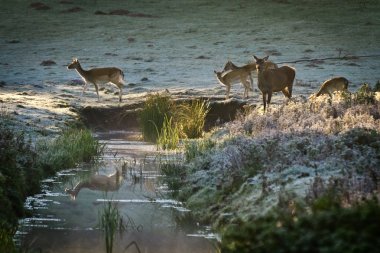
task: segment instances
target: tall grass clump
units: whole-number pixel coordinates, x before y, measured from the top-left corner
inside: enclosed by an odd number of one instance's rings
[[[150,94],[147,99],[143,108],[139,115],[140,123],[141,128],[144,140],[147,141],[156,142],[157,139],[160,133],[165,121],[165,117],[171,117],[174,104],[169,95],[163,94]]]
[[[62,134],[55,139],[38,143],[37,150],[40,155],[38,161],[43,168],[48,171],[55,171],[59,169],[63,169],[73,167],[78,163],[83,162],[88,162],[95,156],[100,154],[104,146],[97,140],[93,137],[90,131],[86,129],[67,129],[62,132]]]
[[[203,134],[203,129],[205,124],[206,116],[209,110],[209,104],[205,101],[196,100],[194,101],[177,104],[171,99],[169,95],[163,94],[153,94],[149,95],[139,116],[143,137],[145,141],[155,142],[163,149],[176,149],[180,138],[200,138]]]
[[[168,116],[164,116],[164,122],[158,137],[157,142],[158,146],[159,146],[164,150],[171,150],[176,149],[179,143],[180,139],[180,130],[178,125],[175,121],[174,123],[173,117],[168,118]]]
[[[194,100],[189,103],[179,105],[177,111],[178,122],[182,126],[182,130],[185,136],[190,139],[202,137],[203,133],[203,129],[204,127],[207,114],[209,111],[209,103],[205,101],[198,100]]]
[[[105,242],[106,250],[107,253],[112,253],[113,251],[113,247],[115,235],[118,230],[121,234],[125,229],[122,217],[119,212],[118,205],[111,201],[107,201],[109,202],[106,202],[102,210],[99,214],[99,223],[100,229],[102,229],[104,233]]]

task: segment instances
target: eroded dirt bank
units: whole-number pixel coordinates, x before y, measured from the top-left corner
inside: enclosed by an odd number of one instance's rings
[[[141,111],[144,105],[144,101],[137,101],[136,103],[123,105],[124,106],[99,106],[95,105],[76,108],[76,109],[85,125],[96,130],[122,130],[139,129],[139,111]],[[243,100],[233,99],[225,100],[221,98],[211,97],[206,97],[196,98],[192,97],[186,98],[180,98],[173,96],[174,100],[178,103],[184,103],[193,101],[198,99],[208,101],[209,103],[209,111],[206,118],[205,129],[207,131],[214,127],[226,122],[234,120],[239,112],[244,110],[245,105],[247,105],[247,102]]]

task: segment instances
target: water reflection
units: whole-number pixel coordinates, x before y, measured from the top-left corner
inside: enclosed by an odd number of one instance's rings
[[[33,214],[31,218],[23,220],[18,234],[26,250],[32,252],[39,249],[43,252],[105,252],[104,233],[99,228],[99,215],[107,202],[115,203],[128,228],[125,232],[116,236],[113,252],[137,252],[136,244],[142,252],[215,252],[214,242],[204,238],[216,238],[209,229],[198,225],[191,217],[191,212],[179,202],[167,197],[167,189],[160,179],[162,176],[157,165],[158,161],[156,147],[150,144],[131,140],[124,140],[123,133],[113,133],[109,135],[101,133],[101,141],[106,142],[109,149],[96,163],[87,167],[81,167],[61,172],[53,178],[44,181],[42,186],[44,192],[29,199],[29,208]],[[132,246],[126,249],[132,242],[137,243]]]
[[[122,181],[121,171],[117,169],[113,174],[107,175],[101,175],[97,174],[90,176],[90,178],[83,180],[76,184],[74,188],[70,189],[66,187],[65,192],[67,193],[75,200],[81,189],[86,188],[93,190],[108,192],[111,191],[116,191],[120,188]]]

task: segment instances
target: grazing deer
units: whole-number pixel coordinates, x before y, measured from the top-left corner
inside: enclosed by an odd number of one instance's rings
[[[66,193],[70,194],[71,198],[75,200],[81,189],[86,188],[90,189],[91,190],[110,191],[116,191],[120,188],[121,184],[123,178],[120,171],[116,169],[116,172],[112,174],[107,176],[105,175],[92,175],[90,178],[80,182],[73,188],[71,189],[65,189]]]
[[[84,88],[83,86],[82,97],[86,90],[88,83],[94,84],[99,102],[99,95],[98,88],[99,90],[98,84],[114,83],[119,89],[119,102],[123,101],[122,100],[122,89],[124,85],[124,73],[120,69],[115,67],[99,68],[95,68],[88,70],[84,70],[79,63],[78,59],[74,59],[67,67],[69,69],[75,69],[78,73],[83,79],[85,83]]]
[[[332,96],[332,94],[336,91],[347,91],[349,82],[346,78],[342,77],[335,77],[328,80],[327,80],[323,83],[322,84],[319,90],[316,94],[311,96],[312,97],[317,97],[321,95],[328,94],[331,98]]]
[[[279,68],[275,69],[265,69],[265,63],[268,59],[269,55],[261,59],[254,56],[256,62],[258,77],[258,87],[262,93],[264,108],[264,112],[266,109],[266,103],[269,106],[273,92],[277,92],[281,91],[287,98],[291,99],[292,93],[293,84],[295,77],[295,69],[288,66],[283,66]]]

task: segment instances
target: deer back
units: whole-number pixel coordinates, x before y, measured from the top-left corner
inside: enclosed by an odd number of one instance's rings
[[[282,66],[282,67],[275,69],[270,69],[262,71],[258,78],[259,80],[258,85],[260,90],[263,91],[268,91],[277,92],[282,90],[286,87],[293,84],[293,83],[295,76],[295,69],[288,66]]]
[[[343,91],[348,89],[348,85],[349,81],[346,78],[342,77],[334,77],[336,78],[332,78],[324,82],[321,86],[321,87],[316,96],[319,96],[325,94],[331,94],[336,91]]]

